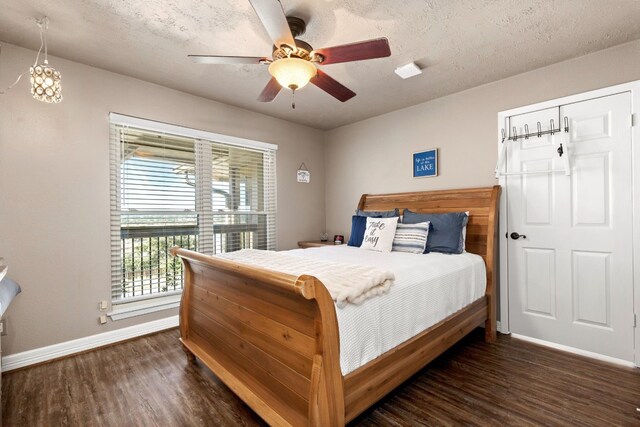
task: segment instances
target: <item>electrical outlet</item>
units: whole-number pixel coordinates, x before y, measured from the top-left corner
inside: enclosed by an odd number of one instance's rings
[[[99,304],[99,310],[102,311],[106,311],[108,308],[108,304],[106,300],[102,300]]]
[[[2,319],[0,322],[0,336],[4,336],[7,335],[7,319]]]
[[[106,314],[105,316],[104,314],[100,316],[99,319],[100,324],[106,324],[107,322]]]

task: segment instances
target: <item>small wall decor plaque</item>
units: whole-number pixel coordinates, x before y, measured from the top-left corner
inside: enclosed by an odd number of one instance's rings
[[[420,152],[413,153],[413,178],[422,177],[434,177],[438,175],[438,170],[437,166],[438,162],[438,149],[436,148]]]
[[[310,181],[310,173],[306,166],[304,162],[303,162],[297,171],[297,182],[302,183],[309,183]]]

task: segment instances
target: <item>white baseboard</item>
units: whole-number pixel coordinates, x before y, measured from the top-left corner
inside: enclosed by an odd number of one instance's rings
[[[514,338],[540,345],[575,354],[606,362],[629,367],[636,367],[634,362],[624,360],[576,348],[534,338],[512,333],[511,336]]]
[[[178,315],[170,317],[102,333],[31,350],[2,357],[2,372],[7,372],[16,369],[85,351],[126,340],[171,328],[178,326]]]

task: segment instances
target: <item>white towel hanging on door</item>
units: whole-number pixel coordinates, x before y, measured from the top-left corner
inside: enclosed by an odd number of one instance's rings
[[[563,170],[566,176],[571,176],[571,165],[569,149],[569,136],[568,132],[561,131],[551,135],[551,143],[557,153],[561,145],[563,153],[560,157],[563,163],[563,169],[559,170],[553,169],[545,172],[559,172]],[[506,154],[508,138],[507,140],[502,141],[495,170],[496,179],[502,176],[509,175],[503,170],[506,162]],[[516,173],[513,175],[524,175],[529,174],[526,172]],[[533,173],[540,173],[543,171],[534,171]]]
[[[508,140],[502,140],[500,150],[498,157],[498,161],[495,170],[495,175],[498,179],[501,173],[505,162],[506,156],[506,152],[507,144]]]

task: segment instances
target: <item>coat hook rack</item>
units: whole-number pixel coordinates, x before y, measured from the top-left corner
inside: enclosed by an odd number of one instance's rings
[[[561,121],[560,114],[560,107],[558,107],[558,129],[554,120],[550,118],[548,130],[542,130],[542,125],[540,121],[536,121],[536,132],[530,132],[528,124],[523,124],[524,133],[519,135],[516,126],[512,126],[511,135],[508,135],[508,128],[501,128],[501,148],[498,157],[498,162],[496,166],[496,177],[510,175],[522,175],[542,173],[564,172],[566,176],[571,174],[571,167],[569,158],[568,147],[563,146],[563,142],[567,142],[564,137],[552,142],[557,145],[556,151],[559,157],[563,159],[564,169],[560,170],[537,171],[527,172],[514,172],[506,173],[502,171],[505,164],[507,147],[504,141],[516,141],[519,139],[523,139],[527,140],[532,137],[540,138],[544,135],[553,135],[563,133],[568,134],[570,130],[568,117],[565,115]]]
[[[519,139],[528,139],[534,136],[540,138],[544,135],[549,134],[553,136],[557,133],[566,132],[564,133],[569,133],[569,122],[568,117],[564,116],[564,127],[560,127],[556,128],[554,119],[550,119],[550,126],[548,130],[542,130],[541,122],[537,121],[537,132],[530,132],[529,129],[528,124],[524,124],[524,134],[518,135],[516,126],[512,127],[511,135],[507,137],[504,129],[501,129],[502,133],[502,143],[506,140],[516,141]]]

